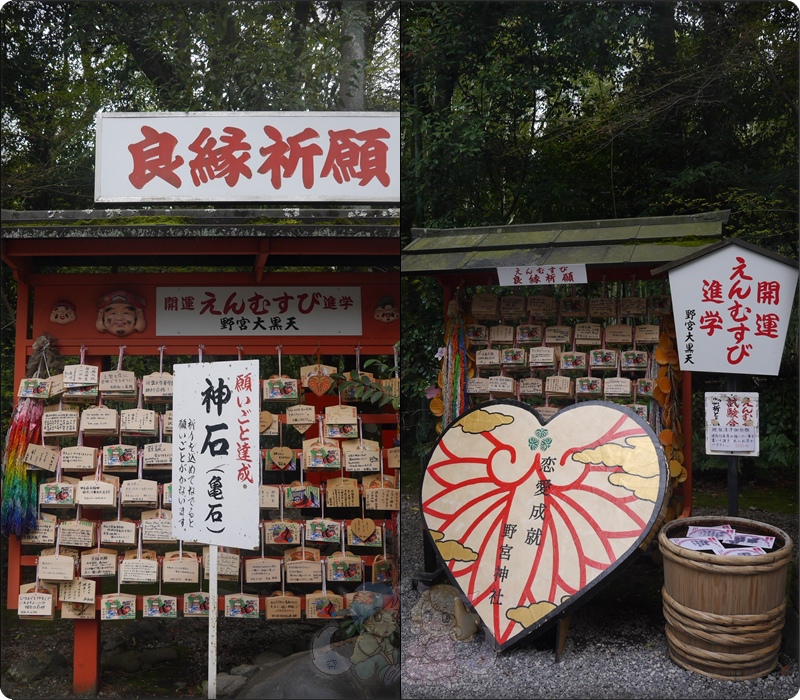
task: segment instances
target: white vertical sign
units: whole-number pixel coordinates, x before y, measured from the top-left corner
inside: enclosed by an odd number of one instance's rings
[[[759,456],[759,405],[757,392],[705,392],[706,455],[719,455]]]
[[[259,476],[258,453],[259,418],[259,369],[257,360],[224,362],[181,364],[174,365],[173,416],[174,425],[172,474],[173,484],[173,537],[187,541],[249,549],[257,548],[259,541]]]
[[[676,344],[681,370],[736,374],[778,376],[798,277],[797,268],[746,248],[732,244],[669,270],[671,297],[677,335]]]

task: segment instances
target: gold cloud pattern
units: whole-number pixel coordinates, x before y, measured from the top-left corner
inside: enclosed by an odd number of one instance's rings
[[[609,475],[609,483],[633,492],[639,499],[655,503],[659,492],[659,464],[652,440],[648,436],[627,438],[626,445],[609,443],[573,454],[572,459],[582,463],[603,464],[610,467],[621,466],[624,472]]]
[[[452,425],[461,427],[463,432],[471,434],[479,434],[483,432],[489,432],[502,425],[507,425],[514,422],[514,416],[482,410],[476,410],[466,415]]]
[[[526,606],[522,606],[509,609],[506,613],[507,618],[520,624],[524,627],[528,627],[534,624],[538,620],[542,618],[556,608],[555,604],[549,601],[543,601]]]
[[[436,544],[442,557],[446,562],[451,560],[468,562],[477,560],[478,556],[475,551],[454,540],[443,540],[444,534],[438,531],[433,530],[429,530],[430,535]]]

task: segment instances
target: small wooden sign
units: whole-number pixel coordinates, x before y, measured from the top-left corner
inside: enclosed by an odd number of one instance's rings
[[[514,342],[514,327],[510,325],[496,325],[489,328],[489,338],[491,342],[501,344],[510,344]]]
[[[130,479],[123,482],[120,487],[120,497],[123,505],[137,504],[140,505],[156,505],[158,500],[158,482],[147,479]]]
[[[328,507],[337,508],[341,507],[346,508],[357,507],[360,503],[360,493],[358,487],[357,479],[346,477],[338,477],[326,480],[326,503]]]
[[[484,344],[488,342],[488,327],[480,324],[465,324],[465,337],[473,344]]]
[[[301,619],[301,601],[299,597],[290,592],[275,591],[271,596],[265,599],[265,615],[266,619]]]
[[[341,451],[337,442],[323,442],[317,439],[311,439],[309,440],[304,440],[302,449],[304,466],[307,469],[339,470],[341,467]]]
[[[167,372],[156,372],[152,374],[144,376],[142,380],[142,395],[144,401],[152,403],[162,403],[172,401],[173,395],[173,375]]]
[[[63,378],[64,384],[67,388],[83,386],[93,386],[98,384],[99,376],[99,369],[96,365],[79,364],[65,365],[63,372]]]
[[[245,560],[245,583],[269,583],[281,581],[281,573],[280,560],[275,558],[251,558]]]
[[[368,518],[358,518],[353,520],[347,528],[347,545],[354,546],[373,546],[377,547],[382,546],[382,532],[380,528],[374,526],[374,521]],[[365,520],[371,522],[373,527],[369,535],[365,534],[367,528],[365,527],[362,529],[357,522]],[[356,530],[353,529],[354,522],[356,525]],[[357,533],[361,529],[361,535]]]
[[[362,581],[362,561],[360,557],[349,552],[336,551],[327,557],[326,566],[326,577],[328,581],[351,582],[358,582]]]
[[[123,559],[119,566],[120,583],[152,582],[156,582],[158,578],[158,564],[156,560],[152,560],[141,558],[133,558],[129,559]]]
[[[93,475],[87,475],[78,484],[76,489],[75,502],[85,506],[108,507],[115,507],[117,504],[118,479],[116,480],[109,475],[103,475],[100,480]]]
[[[128,593],[108,593],[100,598],[100,620],[136,620],[136,596]]]
[[[400,491],[396,488],[378,488],[365,491],[365,508],[368,510],[385,510],[398,511],[400,508]]]
[[[281,490],[279,486],[263,484],[260,486],[259,497],[259,507],[262,509],[276,509],[280,507],[280,502]]]
[[[555,325],[545,327],[545,343],[552,344],[570,344],[572,341],[572,326]]]
[[[41,513],[37,519],[35,528],[29,531],[20,538],[23,545],[32,544],[55,544],[57,520],[57,516],[49,513]]]
[[[613,377],[604,379],[604,394],[607,396],[630,396],[632,388],[631,380],[629,378],[621,377]]]
[[[555,367],[555,348],[547,346],[538,346],[530,348],[528,355],[529,361],[529,366],[533,368],[552,369]]]
[[[177,597],[159,594],[157,595],[151,595],[143,596],[143,608],[142,610],[144,618],[177,618],[178,605],[177,601]]]
[[[334,618],[339,611],[343,609],[344,605],[343,597],[330,592],[323,594],[320,590],[306,595],[306,619],[327,619]]]
[[[600,345],[602,337],[602,325],[594,323],[580,323],[575,325],[574,332],[575,341],[576,345],[587,346]]]
[[[224,617],[243,619],[259,619],[259,596],[244,593],[225,594],[224,601]]]
[[[607,368],[611,369],[616,368],[617,362],[617,354],[616,350],[606,348],[590,349],[589,356],[589,361],[590,367],[602,369]]]
[[[117,565],[118,559],[116,550],[106,549],[95,549],[81,552],[80,559],[80,566],[81,576],[86,577],[112,577],[117,575]]]
[[[75,561],[72,557],[61,554],[54,554],[50,555],[40,555],[37,560],[37,578],[44,581],[72,581],[75,576]]]
[[[500,362],[500,350],[495,348],[487,348],[485,349],[477,350],[475,354],[475,360],[477,368],[499,368]]]
[[[153,510],[143,511],[141,515],[141,525],[143,542],[149,543],[166,542],[177,542],[172,530],[172,513],[170,510],[158,509]]]
[[[300,532],[299,523],[286,520],[265,521],[263,525],[264,531],[264,544],[294,545],[300,542]]]
[[[541,324],[522,324],[516,327],[515,339],[517,344],[538,344],[542,342],[543,334],[543,328]]]
[[[321,583],[322,579],[321,566],[318,561],[300,560],[284,562],[285,576],[286,584],[303,583]]]
[[[295,452],[289,447],[280,446],[266,450],[265,461],[265,468],[272,470],[294,470]]]
[[[467,384],[467,393],[473,395],[488,395],[489,391],[489,380],[485,377],[469,377]]]
[[[198,591],[184,594],[184,616],[193,617],[208,617],[209,613],[209,596],[208,592]]]
[[[510,295],[505,295],[500,297],[499,306],[499,311],[501,318],[508,319],[518,319],[525,318],[528,316],[526,298],[513,294]]]
[[[599,377],[579,377],[575,379],[575,393],[581,395],[589,395],[593,396],[602,395],[603,389],[603,379]]]
[[[620,353],[620,365],[622,371],[626,371],[643,372],[647,371],[648,365],[648,353],[645,351],[631,350],[622,350]]]
[[[21,593],[18,597],[18,601],[17,608],[19,617],[27,619],[43,619],[50,620],[54,618],[55,603],[53,594],[45,589],[41,583],[39,589]]]
[[[171,469],[172,461],[172,452],[173,444],[169,442],[154,442],[143,444],[143,469]]]
[[[218,578],[221,580],[238,581],[240,568],[240,555],[236,552],[219,550],[217,556]],[[203,547],[202,553],[204,562],[208,563],[209,547]],[[209,580],[209,571],[208,566],[204,566],[204,579]]]
[[[199,583],[199,565],[197,553],[188,551],[171,551],[165,553],[162,563],[162,581],[165,583]]]
[[[571,296],[567,297],[563,297],[560,301],[560,306],[561,316],[564,318],[573,318],[577,317],[584,318],[586,317],[586,298],[578,296]]]
[[[284,488],[284,505],[288,508],[320,508],[320,488],[309,481],[300,482],[294,481]]]
[[[379,442],[372,440],[364,440],[353,439],[341,441],[341,445],[343,462],[345,469],[351,472],[369,472],[378,471],[380,467],[380,451]]]
[[[381,583],[393,585],[394,581],[395,570],[393,558],[390,555],[385,557],[381,554],[375,556],[372,566],[371,575],[371,579],[373,583]]]
[[[89,604],[94,604],[95,600],[96,581],[82,577],[76,577],[72,581],[60,583],[60,595],[61,601]]]
[[[120,425],[119,420],[119,414],[116,410],[103,405],[104,406],[93,406],[85,408],[81,414],[80,429],[86,436],[112,436],[118,434]]]
[[[155,436],[158,432],[158,414],[153,410],[135,408],[121,411],[120,416],[120,431],[122,435],[133,436]]]
[[[23,378],[20,382],[17,393],[17,397],[22,398],[37,398],[44,399],[50,396],[51,378]]]
[[[299,398],[298,380],[284,376],[280,377],[274,375],[269,378],[262,381],[262,400],[267,401],[297,401]]]
[[[505,369],[525,368],[526,364],[527,355],[524,348],[513,347],[511,348],[505,348],[501,349],[501,363]]]
[[[94,601],[90,604],[86,603],[63,602],[61,606],[61,615],[62,619],[71,619],[92,620],[96,619],[97,613]]]
[[[589,299],[589,315],[593,318],[613,318],[617,317],[617,299],[609,297],[593,297]]]
[[[652,324],[643,324],[635,326],[634,331],[634,336],[636,344],[642,344],[653,345],[658,344],[660,336],[660,330],[658,325]]]
[[[556,298],[549,296],[530,296],[527,300],[527,309],[529,314],[536,318],[554,318],[556,315]]]
[[[118,444],[104,446],[103,451],[103,468],[118,471],[131,471],[138,468],[138,449],[136,445]]]
[[[338,543],[341,541],[341,524],[337,521],[326,518],[317,518],[306,521],[306,541],[313,542]]]
[[[39,505],[42,507],[72,507],[75,503],[75,495],[77,480],[64,477],[61,482],[51,481],[47,481],[39,485]]]
[[[561,353],[560,366],[563,371],[585,371],[587,366],[586,353],[582,352],[565,351]]]
[[[546,377],[545,382],[545,393],[547,394],[568,397],[573,395],[573,382],[570,377],[556,375]]]
[[[104,400],[131,401],[135,401],[137,397],[136,377],[134,372],[121,370],[101,371],[99,377],[99,388]]]
[[[608,344],[621,345],[630,345],[632,342],[633,330],[633,326],[625,324],[614,324],[606,327],[604,333],[605,342]]]
[[[471,313],[478,319],[493,319],[499,317],[499,298],[496,294],[486,293],[477,293],[472,296],[471,303]]]
[[[619,300],[619,317],[645,316],[647,313],[647,300],[643,297],[624,297]]]
[[[85,446],[69,446],[61,449],[62,471],[95,471],[97,467],[98,454],[99,452],[98,448]]]
[[[60,534],[60,541],[61,545],[78,547],[82,548],[95,546],[96,540],[96,527],[94,521],[82,520],[68,520],[61,523]]]
[[[60,452],[58,447],[43,445],[34,443],[30,443],[27,447],[23,460],[28,466],[28,468],[40,469],[52,473],[57,469]]]
[[[45,406],[42,416],[42,434],[44,438],[53,437],[77,437],[78,431],[80,413],[79,409],[71,407],[64,407],[60,409],[57,404],[52,406]]]
[[[527,396],[542,395],[544,390],[543,385],[543,380],[539,378],[527,377],[519,380],[519,391],[521,396]]]
[[[136,540],[136,524],[128,519],[123,520],[103,521],[100,536],[101,544],[135,544]]]

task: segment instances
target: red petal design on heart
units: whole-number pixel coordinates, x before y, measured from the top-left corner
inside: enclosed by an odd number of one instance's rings
[[[513,548],[506,543],[512,539],[507,533],[512,507],[531,503],[531,483],[542,482],[550,475],[544,471],[541,451],[523,454],[491,432],[486,432],[471,438],[463,456],[456,453],[464,436],[459,429],[450,434],[443,433],[426,472],[424,493],[433,493],[422,501],[423,512],[430,527],[443,533],[443,540],[459,543],[477,554],[473,561],[447,560],[449,571],[501,645],[520,631],[519,624],[505,617],[506,603],[493,604],[490,621],[485,619],[485,600],[505,595],[497,577]],[[527,538],[538,536],[538,543],[529,574],[511,594],[514,607],[547,601],[558,607],[565,596],[575,595],[627,551],[646,526],[649,519],[632,507],[642,502],[637,496],[606,481],[609,474],[622,471],[622,467],[588,463],[581,464],[569,458],[574,454],[613,442],[627,447],[626,438],[646,436],[645,430],[624,413],[602,436],[580,447],[569,446],[557,461],[568,481],[551,484],[539,498],[548,516],[537,535],[535,528],[528,529]],[[607,512],[610,504],[614,509],[610,522],[599,522],[595,512]],[[508,479],[508,466],[522,469],[522,475]],[[487,581],[486,571],[494,571],[496,575]]]

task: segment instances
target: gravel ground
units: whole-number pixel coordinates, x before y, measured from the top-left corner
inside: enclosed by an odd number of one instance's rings
[[[787,699],[797,697],[800,684],[797,660],[781,650],[777,669],[757,680],[720,681],[680,667],[670,659],[661,606],[662,568],[651,556],[643,555],[631,561],[624,574],[573,614],[561,660],[555,661],[555,629],[544,633],[534,640],[523,639],[519,644],[498,654],[487,645],[480,631],[471,642],[455,642],[448,637],[446,628],[423,615],[424,598],[437,590],[421,584],[415,588],[412,578],[424,570],[421,517],[418,498],[404,493],[401,506],[401,594],[403,667],[402,698],[410,700],[414,698],[615,698],[710,698]],[[773,514],[750,510],[739,517],[764,521],[785,531],[793,540],[795,565],[798,551],[798,515]],[[726,509],[695,509],[693,515],[726,516]]]

